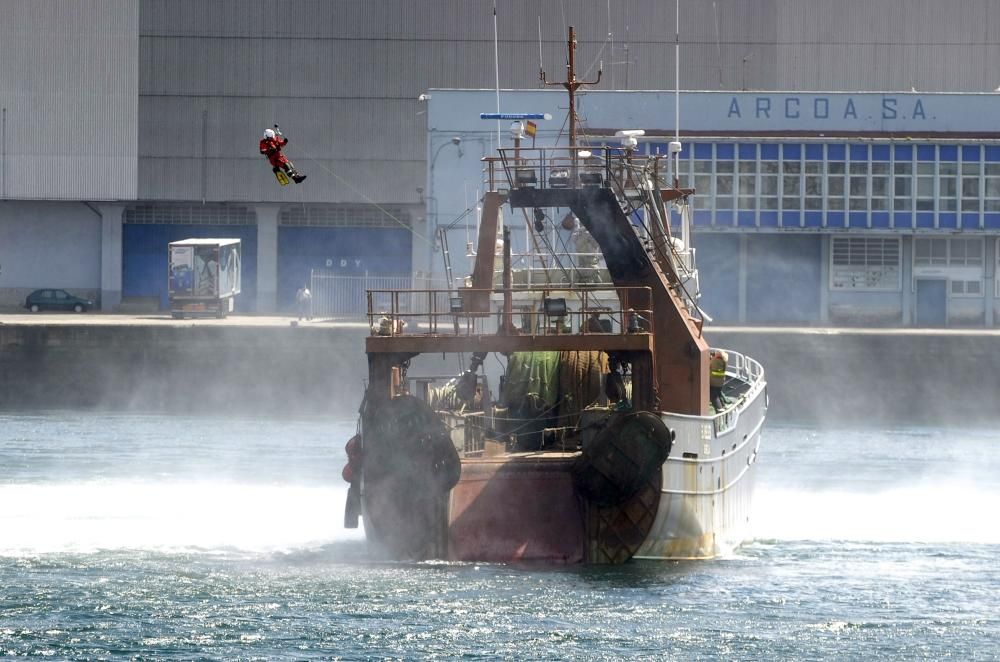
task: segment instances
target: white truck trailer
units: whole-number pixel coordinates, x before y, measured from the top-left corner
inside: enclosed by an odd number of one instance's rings
[[[187,316],[211,316],[222,318],[234,310],[235,296],[241,292],[241,239],[223,238],[192,238],[169,243],[168,248],[168,287],[171,315],[177,319]]]

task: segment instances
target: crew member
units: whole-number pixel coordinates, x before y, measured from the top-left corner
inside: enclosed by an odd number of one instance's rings
[[[723,395],[722,388],[725,382],[728,355],[724,350],[712,349],[709,354],[710,382],[710,397],[711,403],[717,412],[722,411],[728,403],[728,399]]]
[[[264,133],[264,137],[260,142],[259,148],[261,154],[266,156],[274,171],[276,172],[280,169],[284,170],[296,183],[300,183],[307,177],[297,171],[294,166],[282,152],[282,147],[288,143],[288,139],[284,137],[276,125],[275,129],[266,129]]]

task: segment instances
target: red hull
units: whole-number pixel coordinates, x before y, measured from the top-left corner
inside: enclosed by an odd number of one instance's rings
[[[457,561],[579,563],[585,559],[585,506],[575,490],[570,470],[573,460],[568,457],[556,458],[548,457],[488,458],[463,462],[461,477],[451,494],[448,557]]]

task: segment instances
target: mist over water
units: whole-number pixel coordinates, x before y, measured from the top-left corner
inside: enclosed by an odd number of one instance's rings
[[[315,548],[332,541],[363,539],[363,532],[340,528],[347,489],[339,474],[345,459],[343,444],[354,429],[342,420],[229,420],[206,417],[69,414],[0,417],[3,433],[0,457],[6,476],[0,487],[0,556],[126,549],[177,551],[271,552]]]
[[[8,504],[0,518],[3,536],[0,542],[0,555],[79,552],[120,549],[156,550],[169,552],[227,550],[231,551],[268,552],[315,548],[335,540],[362,538],[363,533],[336,529],[337,513],[343,513],[346,489],[338,487],[263,485],[205,482],[136,482],[36,484],[0,487],[0,503]]]
[[[992,515],[1000,501],[1000,432],[943,430],[823,430],[767,426],[762,440],[753,523],[755,537],[726,559],[679,563],[638,562],[614,567],[541,568],[440,562],[388,564],[370,555],[361,532],[342,530],[344,442],[354,433],[354,422],[342,419],[247,419],[71,413],[0,414],[0,655],[45,655],[57,658],[342,658],[629,659],[857,659],[863,657],[993,659],[1000,655],[1000,538]]]
[[[823,541],[1000,543],[1000,530],[987,515],[1000,509],[1000,433],[962,430],[927,429],[880,431],[851,429],[815,431],[802,428],[769,428],[766,445],[769,452],[761,465],[753,512],[754,537],[759,539]]]

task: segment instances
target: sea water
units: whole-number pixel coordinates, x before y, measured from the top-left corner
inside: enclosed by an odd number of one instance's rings
[[[669,659],[1000,659],[1000,432],[932,429],[822,430],[766,425],[759,459],[753,538],[729,557],[699,562],[635,562],[616,567],[548,568],[441,562],[402,564],[380,562],[370,556],[360,531],[343,529],[345,442],[356,430],[352,421],[321,418],[291,420],[51,412],[0,416],[0,655],[47,656],[54,659]]]

